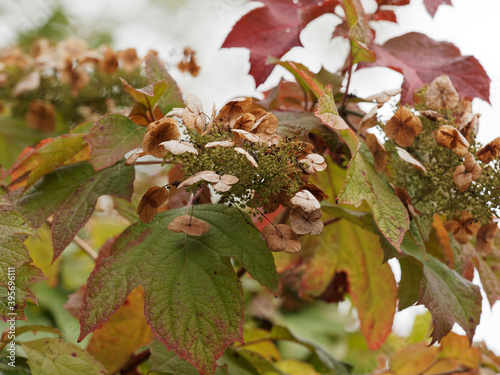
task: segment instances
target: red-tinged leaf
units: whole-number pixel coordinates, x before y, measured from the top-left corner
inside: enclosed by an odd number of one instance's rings
[[[89,134],[83,138],[90,146],[90,162],[93,166],[95,171],[99,171],[113,165],[121,159],[128,152],[134,149],[142,146],[142,141],[146,128],[137,125],[125,116],[117,114],[110,114],[102,117],[96,121]]]
[[[84,134],[74,134],[62,135],[56,138],[43,139],[35,148],[29,148],[25,149],[16,162],[7,173],[11,175],[12,181],[8,188],[13,189],[17,189],[23,187],[26,189],[33,185],[34,183],[47,174],[64,165],[88,159],[88,146],[83,140]]]
[[[268,56],[280,58],[293,47],[302,45],[299,38],[300,32],[309,22],[325,13],[333,13],[336,6],[341,3],[337,0],[328,0],[324,1],[312,0],[305,0],[298,2],[293,2],[286,0],[260,0],[265,5],[251,11],[242,17],[233,28],[222,45],[223,48],[240,47],[247,47],[250,51],[250,62],[251,66],[250,73],[254,78],[257,86],[265,81],[274,67],[266,64]]]
[[[163,79],[150,85],[144,87],[139,89],[133,87],[128,84],[124,79],[120,78],[121,81],[125,89],[132,97],[136,102],[146,106],[151,112],[166,90],[168,86],[167,81]]]
[[[400,374],[413,375],[422,374],[434,364],[438,359],[438,352],[439,348],[426,346],[425,343],[419,343],[404,348],[391,357],[388,365],[391,374]]]
[[[150,343],[154,337],[144,317],[144,293],[142,289],[136,287],[128,297],[124,303],[112,317],[102,326],[94,332],[87,347],[87,351],[97,359],[111,373],[117,372],[122,366],[126,364],[130,356],[138,349]]]
[[[500,250],[497,248],[493,248],[492,252],[488,255],[484,255],[478,254],[479,265],[478,269],[482,284],[485,292],[490,304],[490,307],[494,305],[496,301],[500,300]]]
[[[423,276],[420,284],[419,303],[427,307],[433,318],[434,329],[431,335],[432,339],[431,345],[440,340],[450,332],[454,324],[457,323],[463,328],[470,342],[471,342],[480,319],[481,313],[481,301],[482,299],[479,287],[473,284],[448,267],[428,253],[427,260],[418,247],[413,241],[405,240],[402,247],[405,253],[417,259],[423,266]]]
[[[371,31],[368,24],[368,19],[365,14],[360,0],[343,0],[344,9],[346,16],[347,24],[349,28],[348,35],[351,42],[351,47],[352,63],[354,64],[362,62],[374,62],[376,59],[375,53],[370,49],[372,42],[372,38]]]
[[[395,13],[393,10],[379,9],[373,15],[373,20],[378,21],[386,21],[390,22],[397,23],[397,18]]]
[[[104,375],[108,374],[104,367],[91,355],[86,351],[74,344],[66,342],[58,338],[44,338],[35,341],[23,342],[22,346],[28,358],[28,364],[33,374],[46,375],[44,374],[57,375]]]
[[[18,206],[19,211],[31,222],[34,227],[39,227],[49,216],[54,215],[52,226],[52,234],[54,254],[54,261],[70,243],[78,232],[86,223],[92,214],[99,195],[113,195],[129,200],[133,191],[134,167],[126,167],[121,163],[95,173],[91,164],[87,162],[81,162],[60,168],[45,176],[26,191],[19,201]]]
[[[424,4],[427,11],[431,16],[432,17],[434,17],[435,13],[436,13],[439,6],[444,4],[445,5],[452,5],[451,0],[424,0]]]
[[[225,348],[233,342],[241,342],[244,310],[242,289],[229,258],[233,257],[242,263],[252,277],[273,291],[277,290],[277,275],[273,259],[258,231],[248,229],[247,221],[237,209],[221,205],[204,204],[196,207],[193,212],[196,217],[209,223],[211,229],[206,233],[195,237],[167,230],[169,225],[177,216],[185,214],[184,208],[159,213],[149,224],[136,223],[123,232],[116,241],[109,255],[99,258],[87,284],[81,314],[81,329],[80,340],[104,323],[123,303],[133,288],[140,285],[145,288],[145,312],[146,318],[156,337],[169,349],[195,366],[201,374],[213,374],[216,364],[215,360],[223,354]]]
[[[377,56],[377,61],[371,64],[361,63],[358,68],[363,68],[375,66],[383,66],[394,70],[404,75],[401,99],[403,103],[411,104],[413,100],[413,92],[417,90],[437,77],[444,74],[449,76],[460,96],[471,99],[476,97],[489,102],[490,79],[478,60],[472,56],[462,56],[459,49],[451,43],[435,41],[423,34],[413,32],[389,40],[383,45],[373,45]]]
[[[31,228],[24,217],[23,217],[9,205],[0,205],[0,314],[0,319],[4,321],[11,318],[18,319],[25,319],[24,310],[28,298],[36,302],[34,294],[30,291],[29,286],[34,283],[46,279],[41,270],[30,264],[33,262],[28,251],[22,241],[28,235],[36,235],[35,231]]]
[[[156,82],[164,80],[169,84],[161,97],[158,103],[162,113],[166,114],[174,108],[182,108],[185,106],[180,89],[175,81],[166,70],[165,64],[157,55],[152,52],[149,52],[145,59],[145,66],[146,78],[149,84],[152,85]]]

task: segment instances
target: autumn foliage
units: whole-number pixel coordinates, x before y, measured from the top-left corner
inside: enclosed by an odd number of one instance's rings
[[[472,278],[476,269],[491,307],[500,299],[498,216],[500,209],[500,137],[483,146],[476,138],[480,115],[472,112],[471,99],[489,100],[490,79],[476,58],[462,55],[455,45],[412,32],[377,45],[371,21],[398,22],[394,9],[410,1],[378,0],[375,12],[367,13],[359,0],[261,1],[262,5],[242,16],[227,36],[221,48],[249,48],[251,72],[258,87],[278,65],[292,73],[294,81],[282,80],[260,100],[251,97],[233,98],[219,108],[206,109],[195,93],[182,93],[155,50],[140,58],[134,49],[115,51],[108,46],[90,49],[83,40],[71,39],[57,43],[39,38],[28,52],[14,46],[0,53],[0,120],[19,125],[29,136],[22,138],[22,147],[4,142],[6,153],[0,153],[0,250],[3,266],[0,275],[0,311],[3,322],[15,313],[20,321],[17,333],[34,339],[17,338],[20,374],[265,374],[344,374],[364,372],[380,374],[486,374],[500,372],[500,360],[485,345],[471,344],[481,316],[482,295]],[[342,19],[332,36],[346,39],[350,50],[342,70],[314,72],[298,62],[280,60],[292,47],[300,45],[299,34],[311,21],[329,12]],[[350,93],[349,84],[353,70],[383,66],[404,74],[402,88],[365,98]],[[396,312],[414,305],[426,306],[428,313],[417,317],[412,333],[404,339],[391,332]],[[303,316],[300,324],[320,324],[319,339],[312,342],[292,333],[293,316]],[[339,315],[334,304],[347,300],[356,309],[360,332],[348,333],[343,329],[353,318]],[[177,69],[196,78],[200,71],[195,51],[187,46]],[[15,304],[9,304],[7,267],[16,267]],[[351,343],[338,351],[325,333],[335,324],[341,327],[331,334]],[[424,0],[430,16],[450,0]],[[395,259],[402,270],[398,283],[388,260]],[[64,281],[64,273],[83,274],[72,284]],[[78,334],[64,331],[69,321],[78,326]],[[392,112],[388,121],[379,116],[382,106]],[[464,337],[451,331],[456,323],[465,331]],[[372,109],[365,114],[358,103],[369,103]],[[35,314],[45,308],[53,321]],[[0,359],[0,370],[9,369],[7,359]],[[286,344],[302,348],[297,356]],[[1,348],[8,344],[6,329]]]

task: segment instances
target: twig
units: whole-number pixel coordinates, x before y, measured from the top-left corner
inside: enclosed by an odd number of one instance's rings
[[[93,248],[89,245],[82,239],[77,235],[76,235],[73,240],[73,241],[81,247],[83,251],[89,255],[94,261],[97,260],[98,256],[98,255]]]
[[[343,95],[340,103],[340,107],[341,111],[344,111],[345,105],[347,99],[352,73],[352,68],[353,64],[352,63],[353,59],[352,54],[352,47],[348,58],[347,64],[348,62],[348,67],[347,71],[348,77],[344,94]]]
[[[122,368],[117,373],[124,375],[128,374],[133,370],[137,368],[137,366],[144,362],[150,357],[151,353],[149,349],[146,350],[136,355],[132,356]]]

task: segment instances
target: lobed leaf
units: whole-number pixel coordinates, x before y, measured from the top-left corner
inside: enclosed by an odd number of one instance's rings
[[[94,210],[98,197],[102,195],[112,195],[130,200],[133,191],[134,167],[125,167],[123,163],[119,163],[95,173],[91,164],[87,162],[80,162],[56,170],[45,176],[34,185],[28,189],[20,199],[18,205],[20,212],[31,222],[34,227],[40,227],[49,216],[54,215],[52,226],[52,234],[54,254],[54,261],[70,243],[78,232],[88,221]]]
[[[95,122],[88,135],[83,138],[90,146],[90,162],[93,166],[95,171],[99,171],[113,165],[121,159],[128,152],[134,149],[142,146],[142,142],[146,129],[137,125],[127,117],[119,114],[113,114],[109,115],[105,115]]]
[[[201,374],[212,374],[215,370],[215,360],[221,356],[228,345],[236,341],[242,341],[243,307],[242,289],[229,258],[233,257],[241,263],[253,278],[273,291],[277,289],[277,275],[273,259],[258,231],[249,229],[247,220],[237,209],[221,205],[205,204],[194,208],[195,217],[210,223],[210,231],[196,237],[170,231],[167,227],[176,217],[186,212],[184,208],[161,212],[149,224],[137,223],[125,230],[116,241],[109,255],[98,259],[96,267],[89,278],[81,313],[81,329],[80,340],[104,323],[123,303],[133,288],[140,285],[145,288],[145,312],[146,318],[154,333],[163,344],[196,367]]]
[[[151,111],[152,111],[155,106],[158,102],[163,94],[166,90],[168,85],[167,81],[163,80],[158,81],[151,84],[142,88],[138,89],[131,86],[122,78],[120,79],[126,91],[131,95],[135,102],[141,104]]]
[[[451,0],[424,0],[424,4],[427,11],[431,16],[432,17],[434,17],[437,10],[440,5],[452,5]]]

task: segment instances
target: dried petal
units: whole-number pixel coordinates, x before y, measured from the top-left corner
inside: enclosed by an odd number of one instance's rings
[[[128,157],[124,164],[127,166],[134,165],[138,158],[146,155],[146,153],[144,153],[142,149],[139,149],[136,151]]]
[[[117,70],[119,65],[117,57],[114,51],[108,46],[102,46],[101,48],[101,52],[103,56],[102,58],[99,62],[99,69],[103,72],[109,74],[113,73]]]
[[[380,142],[376,135],[372,134],[373,133],[368,133],[365,140],[368,147],[374,158],[374,166],[376,171],[380,173],[384,172],[387,161],[387,153],[384,147]]]
[[[232,100],[225,104],[223,108],[219,112],[217,116],[217,121],[227,130],[233,127],[237,119],[251,107],[252,103],[252,98],[249,97],[245,98],[239,98]]]
[[[244,130],[240,129],[232,129],[232,133],[233,132],[237,134],[242,138],[252,143],[257,143],[261,142],[261,139],[256,135]]]
[[[454,152],[459,156],[465,156],[468,151],[469,143],[457,129],[451,126],[443,125],[439,129],[436,134],[436,142],[442,146],[450,149]]]
[[[225,192],[230,190],[233,184],[237,183],[239,180],[237,177],[232,175],[226,174],[227,175],[219,176],[219,177],[218,181],[212,184],[213,187],[216,191],[221,192]]]
[[[190,144],[187,142],[179,140],[170,140],[172,141],[168,141],[160,143],[160,145],[163,145],[167,151],[171,152],[173,154],[178,155],[186,152],[198,155],[198,152],[195,147]]]
[[[254,125],[256,120],[255,116],[249,113],[245,113],[239,117],[234,124],[233,129],[241,129],[246,131],[250,131]]]
[[[390,90],[389,90],[381,92],[382,93],[375,94],[365,98],[366,101],[375,101],[379,104],[383,104],[390,100],[392,97],[397,95],[401,93],[401,88]]]
[[[291,227],[294,232],[298,234],[304,235],[305,234],[318,235],[322,232],[323,228],[323,224],[321,220],[322,213],[321,209],[316,210],[309,212],[305,212],[302,208],[298,207],[292,210],[290,216],[290,221]]]
[[[279,121],[275,115],[271,113],[269,113],[262,117],[255,123],[251,129],[251,131],[257,134],[261,134],[264,133],[268,135],[272,135],[272,134],[276,133],[278,127]]]
[[[420,114],[424,116],[432,121],[440,121],[444,119],[439,112],[432,110],[423,110],[425,111],[420,111]]]
[[[167,117],[174,116],[181,118],[183,117],[184,109],[185,108],[173,108],[172,110],[168,112],[165,116]]]
[[[405,161],[413,165],[418,169],[424,172],[425,173],[427,173],[427,171],[423,164],[412,156],[405,150],[399,147],[396,147],[398,155]]]
[[[187,128],[198,130],[196,131],[201,134],[205,129],[206,120],[201,101],[196,95],[190,93],[186,95],[185,103],[186,105],[183,112],[182,119]]]
[[[446,221],[444,224],[446,230],[451,233],[458,242],[464,244],[468,243],[473,236],[477,233],[481,225],[479,222],[474,222],[473,215],[470,213],[464,211],[461,216],[456,218],[453,220]]]
[[[127,72],[131,72],[135,69],[141,64],[141,60],[138,56],[135,48],[127,48],[129,49],[122,50],[117,52],[117,56],[121,63],[121,68]]]
[[[159,207],[167,200],[168,196],[167,190],[164,187],[154,186],[148,189],[144,194],[138,206],[137,212],[141,221],[145,223],[151,222],[155,216],[157,212]]]
[[[40,86],[41,81],[39,73],[35,71],[26,76],[18,82],[12,91],[12,96],[15,98],[23,93],[35,90]]]
[[[465,192],[468,188],[470,186],[471,182],[476,180],[480,176],[482,172],[482,168],[477,164],[472,154],[466,154],[464,164],[457,167],[455,171],[453,176],[453,180],[461,192]]]
[[[245,156],[252,165],[254,167],[258,167],[258,165],[256,161],[247,151],[242,148],[238,147],[235,147],[234,150],[239,153],[245,155]]]
[[[234,141],[213,141],[215,142],[210,142],[205,145],[205,148],[220,147],[234,147],[235,143]]]
[[[387,121],[384,129],[386,136],[390,139],[394,139],[397,144],[402,147],[409,147],[413,142],[415,138],[422,130],[422,125],[419,117],[414,115],[407,107],[400,107],[391,119]]]
[[[186,186],[190,186],[199,182],[199,181],[204,180],[210,182],[218,182],[220,178],[219,179],[220,176],[216,173],[212,171],[205,170],[197,173],[183,181],[181,184],[179,184],[177,188],[179,189]]]
[[[177,121],[171,118],[163,118],[163,119],[150,123],[147,128],[143,139],[142,146],[144,152],[155,157],[162,158],[167,154],[167,150],[160,143],[168,141],[180,139],[180,133],[177,126]]]
[[[178,233],[182,232],[188,235],[199,236],[209,231],[210,227],[209,223],[203,220],[194,217],[190,215],[184,215],[176,217],[168,226],[168,229],[174,232]]]
[[[292,205],[302,208],[306,212],[310,212],[318,210],[321,206],[319,202],[312,193],[307,190],[301,190],[292,197],[290,201]]]
[[[277,224],[276,226],[272,225],[266,226],[261,232],[266,242],[268,249],[275,252],[284,251],[288,253],[295,253],[301,250],[301,243],[299,242],[295,233],[288,225],[284,224]]]
[[[484,163],[488,163],[496,158],[498,158],[500,154],[500,137],[497,137],[479,150],[477,151],[476,155],[478,159]]]
[[[376,126],[378,124],[377,115],[379,107],[378,106],[374,106],[361,120],[358,127],[366,129]]]
[[[305,159],[298,160],[300,161],[298,162],[302,163],[302,168],[305,173],[309,174],[313,174],[319,171],[321,171],[325,170],[327,166],[325,160],[321,155],[317,154],[308,154]]]
[[[476,237],[476,250],[480,253],[486,255],[490,253],[493,249],[494,239],[499,229],[497,223],[493,222],[482,226],[479,230]]]
[[[303,190],[307,190],[320,202],[324,200],[328,200],[329,196],[318,186],[313,184],[305,184],[307,185],[303,186]]]
[[[441,75],[433,80],[427,89],[426,94],[426,104],[428,108],[433,109],[439,109],[443,108],[450,109],[455,108],[459,103],[459,98],[458,94],[453,85],[449,77],[445,75]]]
[[[459,126],[458,129],[467,141],[469,141],[470,137],[471,134],[475,135],[478,131],[479,127],[479,119],[482,115],[478,113],[477,114],[471,115],[470,118],[465,119]]]

